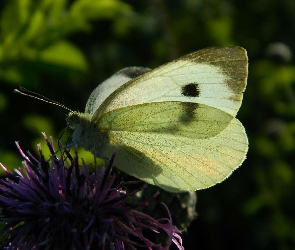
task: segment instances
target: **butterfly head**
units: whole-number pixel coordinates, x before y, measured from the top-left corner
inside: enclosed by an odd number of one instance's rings
[[[99,129],[96,128],[96,124],[92,120],[92,114],[86,113],[81,113],[76,111],[72,111],[67,115],[66,120],[68,127],[73,130],[71,137],[72,137],[72,142],[77,144],[81,146],[88,151],[96,155],[104,156],[101,152],[107,145],[109,141],[107,135],[102,133]]]
[[[78,112],[74,111],[71,111],[66,118],[67,125],[72,129],[75,129],[81,122],[81,118]]]
[[[83,123],[85,123],[90,122],[91,118],[91,116],[90,114],[82,113],[75,111],[71,111],[66,118],[67,125],[72,129],[76,129],[77,127]]]

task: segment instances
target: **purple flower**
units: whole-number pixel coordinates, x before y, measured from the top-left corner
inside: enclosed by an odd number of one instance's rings
[[[5,224],[0,231],[2,238],[2,249],[136,249],[140,248],[149,249],[168,249],[173,242],[179,249],[183,249],[180,232],[172,223],[169,211],[165,205],[170,218],[157,220],[148,215],[136,210],[148,205],[149,201],[154,198],[157,194],[144,202],[137,204],[131,204],[131,196],[143,188],[139,188],[128,193],[123,188],[124,181],[112,173],[112,165],[115,155],[113,155],[107,167],[99,167],[92,173],[84,162],[80,165],[77,151],[73,157],[67,150],[62,150],[61,158],[57,158],[51,138],[50,142],[44,134],[45,139],[52,155],[50,161],[46,161],[39,144],[38,148],[40,155],[39,160],[29,153],[24,154],[17,142],[18,148],[23,158],[23,169],[16,170],[16,177],[0,163],[0,167],[9,175],[6,179],[0,179],[0,221]],[[147,235],[163,233],[167,233],[168,239],[165,246],[152,242]]]

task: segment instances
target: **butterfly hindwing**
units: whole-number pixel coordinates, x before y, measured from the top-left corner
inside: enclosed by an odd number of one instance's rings
[[[233,118],[232,116],[221,110],[202,104],[179,102],[159,102],[142,104],[121,108],[105,113],[97,122],[97,129],[103,133],[106,133],[111,140],[113,133],[117,131],[125,131],[129,133],[152,133],[157,135],[160,143],[162,134],[170,134],[174,136],[201,138],[209,138],[218,134],[227,127]]]
[[[168,191],[173,192],[183,190],[194,190],[206,188],[220,182],[228,176],[244,160],[248,145],[247,138],[243,127],[237,119],[233,118],[223,119],[225,112],[205,105],[200,105],[199,111],[196,111],[196,116],[187,124],[181,122],[182,108],[180,102],[165,102],[161,103],[152,103],[135,106],[131,108],[127,107],[110,112],[103,115],[98,125],[100,130],[106,132],[110,142],[109,152],[105,152],[107,155],[117,149],[116,161],[120,163],[117,167],[127,173],[154,185],[157,185]],[[138,120],[138,113],[142,114],[142,119]],[[207,116],[203,116],[204,113],[212,114]],[[212,124],[212,127],[207,124]]]

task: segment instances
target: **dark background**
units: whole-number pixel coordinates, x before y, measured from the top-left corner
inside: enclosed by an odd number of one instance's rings
[[[72,109],[83,111],[87,100],[92,90],[102,81],[120,69],[127,66],[143,66],[153,68],[187,53],[206,47],[236,45],[244,47],[248,51],[249,61],[249,79],[242,106],[237,117],[244,125],[248,135],[250,146],[247,159],[226,181],[211,188],[198,192],[197,218],[183,235],[185,249],[295,249],[295,203],[294,186],[295,148],[295,69],[294,61],[295,41],[295,0],[251,0],[245,1],[223,0],[183,0],[179,1],[157,0],[142,1],[96,0],[78,1],[32,0],[0,1],[1,24],[0,31],[0,162],[10,169],[19,167],[21,159],[13,142],[18,140],[24,149],[36,150],[36,144],[42,141],[41,130],[57,139],[65,127],[65,117],[67,110],[12,93],[13,89],[23,86],[62,103]]]

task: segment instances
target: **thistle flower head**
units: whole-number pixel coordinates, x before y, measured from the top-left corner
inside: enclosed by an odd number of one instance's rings
[[[46,160],[39,145],[39,160],[29,153],[25,154],[17,144],[23,159],[23,169],[16,170],[16,176],[0,163],[0,167],[7,173],[7,179],[0,179],[0,221],[5,224],[0,231],[2,235],[2,249],[136,249],[140,248],[149,249],[168,249],[173,242],[179,249],[183,249],[179,230],[172,225],[171,218],[157,220],[137,210],[143,206],[147,206],[150,199],[136,205],[130,202],[131,198],[140,188],[128,193],[124,189],[122,180],[112,173],[112,166],[114,154],[107,166],[98,168],[92,173],[84,162],[80,166],[77,150],[73,157],[67,150],[62,150],[63,154],[59,159],[55,153],[52,140],[48,140],[44,133],[45,139],[52,154],[50,161]],[[147,235],[164,232],[169,236],[166,246],[152,242]]]

